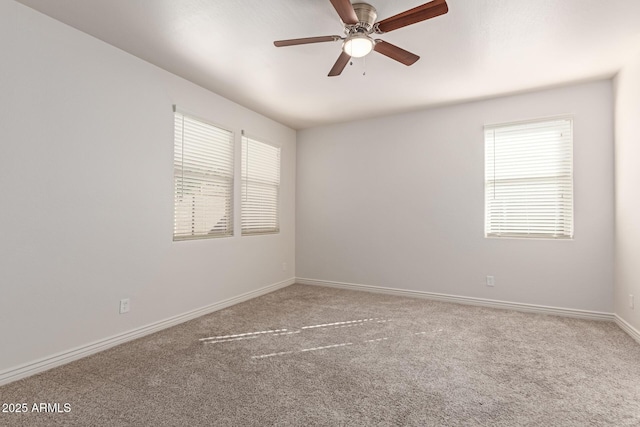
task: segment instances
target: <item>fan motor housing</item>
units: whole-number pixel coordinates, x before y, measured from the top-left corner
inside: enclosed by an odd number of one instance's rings
[[[359,21],[358,26],[362,28],[363,27],[367,32],[371,32],[373,26],[376,21],[377,17],[377,12],[375,8],[369,4],[365,3],[353,3],[353,8]]]

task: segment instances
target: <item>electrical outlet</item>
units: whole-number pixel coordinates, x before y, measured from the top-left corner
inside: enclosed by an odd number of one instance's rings
[[[634,296],[633,294],[629,294],[629,307],[632,309],[634,309]]]
[[[495,284],[495,280],[494,276],[486,276],[486,286],[493,287]]]
[[[288,263],[284,262],[282,264],[282,271],[286,271],[287,269],[287,264]]]
[[[120,307],[119,311],[121,315],[122,314],[129,312],[130,308],[130,302],[129,298],[125,298],[120,300]]]

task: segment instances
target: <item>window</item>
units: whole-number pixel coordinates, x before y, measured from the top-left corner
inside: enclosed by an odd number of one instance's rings
[[[174,240],[183,240],[229,236],[233,235],[232,212],[233,178],[233,133],[177,111],[174,116],[175,133],[174,144]]]
[[[279,232],[279,199],[280,177],[280,155],[281,149],[243,136],[242,141],[242,187],[241,191],[242,199],[241,211],[242,235],[274,233]]]
[[[572,118],[558,118],[537,121],[490,126],[485,126],[485,237],[513,237],[567,239],[573,237],[573,217]]]

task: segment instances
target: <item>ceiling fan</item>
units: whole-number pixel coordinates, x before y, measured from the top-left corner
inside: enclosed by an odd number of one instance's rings
[[[303,38],[275,41],[274,45],[278,47],[343,40],[342,51],[338,59],[327,76],[336,76],[340,75],[352,57],[364,57],[373,50],[408,66],[416,62],[421,57],[385,41],[371,38],[372,34],[382,34],[419,22],[439,16],[448,12],[447,0],[434,0],[378,22],[376,9],[368,3],[357,3],[351,4],[350,0],[330,0],[333,6],[344,24],[345,38],[337,35]]]

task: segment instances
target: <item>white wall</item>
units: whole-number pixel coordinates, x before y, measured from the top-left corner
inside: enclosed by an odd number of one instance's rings
[[[640,328],[640,165],[640,56],[636,56],[617,75],[614,82],[615,92],[615,183],[616,187],[615,200],[616,224],[615,237],[616,241],[615,250],[615,313],[639,331]],[[629,308],[629,294],[635,297],[635,309]]]
[[[612,313],[613,307],[613,160],[612,88],[609,80],[399,115],[304,130],[298,133],[296,207],[296,275],[302,278],[404,289]],[[483,125],[558,115],[574,114],[575,239],[570,241],[506,239],[486,239],[483,235],[484,207],[483,181],[484,175]],[[485,287],[485,275],[495,275],[495,288]]]
[[[15,2],[0,1],[0,136],[0,187],[2,195],[0,257],[0,375],[26,363],[137,328],[294,277],[295,259],[295,131],[257,114]],[[172,104],[233,130],[238,144],[241,129],[268,141],[282,144],[281,233],[275,236],[239,237],[239,197],[236,197],[236,236],[231,238],[181,242],[172,242],[173,212],[173,121]],[[119,299],[131,298],[131,313],[118,315]],[[287,262],[289,271],[282,271],[282,262]]]

